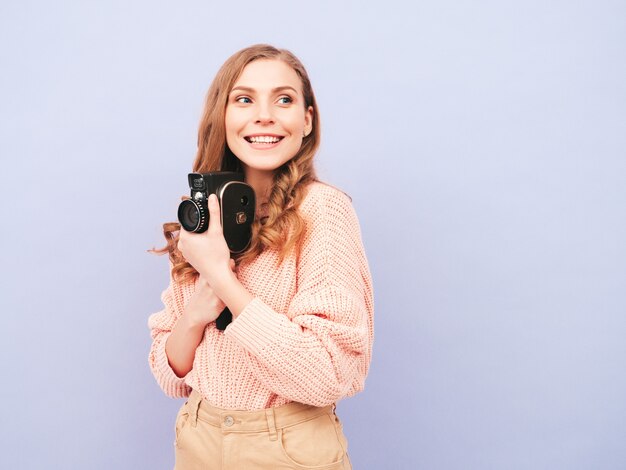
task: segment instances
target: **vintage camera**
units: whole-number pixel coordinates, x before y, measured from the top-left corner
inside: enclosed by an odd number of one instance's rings
[[[239,253],[245,250],[251,241],[251,227],[255,217],[255,208],[256,204],[254,190],[244,180],[243,174],[234,172],[211,172],[209,173],[191,173],[187,176],[191,193],[191,198],[181,202],[178,209],[178,218],[183,228],[188,231],[198,233],[204,232],[208,229],[209,221],[208,198],[210,194],[216,194],[220,203],[220,213],[224,236],[231,253]]]

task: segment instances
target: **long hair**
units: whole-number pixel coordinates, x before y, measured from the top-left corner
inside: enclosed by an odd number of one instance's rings
[[[240,162],[226,144],[225,116],[229,93],[245,67],[254,60],[267,59],[281,60],[292,67],[302,82],[305,109],[313,108],[312,131],[304,137],[300,148],[294,157],[275,171],[267,209],[267,217],[263,221],[255,220],[252,227],[252,240],[246,251],[236,257],[238,263],[251,261],[267,248],[277,250],[280,262],[292,249],[298,249],[306,224],[298,212],[298,208],[304,197],[307,184],[317,179],[313,165],[313,158],[320,144],[320,124],[318,108],[308,75],[303,65],[290,51],[260,43],[243,49],[233,55],[225,62],[217,73],[208,91],[198,134],[198,147],[192,171],[203,173],[215,171],[241,171]],[[161,254],[168,253],[172,266],[172,277],[179,282],[193,281],[199,274],[184,258],[177,247],[180,225],[172,221],[162,225],[167,244],[163,249],[152,251]]]

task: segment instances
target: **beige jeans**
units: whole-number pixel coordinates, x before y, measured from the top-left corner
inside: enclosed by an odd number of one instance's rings
[[[222,409],[208,405],[194,390],[186,403],[182,406],[177,416],[175,429],[176,433],[175,447],[176,453],[175,470],[208,469],[212,470],[299,469],[334,470],[350,470],[351,466],[347,453],[347,442],[342,430],[342,426],[335,414],[333,405],[321,408],[297,403],[290,403],[280,407],[254,411],[242,411]]]

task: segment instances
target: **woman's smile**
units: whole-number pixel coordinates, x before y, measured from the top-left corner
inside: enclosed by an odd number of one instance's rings
[[[251,148],[259,150],[265,150],[272,149],[278,146],[284,137],[279,135],[273,134],[254,134],[243,137],[247,141]]]

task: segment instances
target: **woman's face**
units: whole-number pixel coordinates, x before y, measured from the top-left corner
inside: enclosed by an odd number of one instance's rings
[[[233,153],[241,161],[247,176],[253,171],[260,172],[272,172],[295,156],[301,146],[304,132],[308,135],[311,131],[313,108],[305,106],[301,80],[295,71],[283,61],[277,60],[260,59],[249,63],[244,69],[229,94],[225,118],[226,138],[228,146]]]

